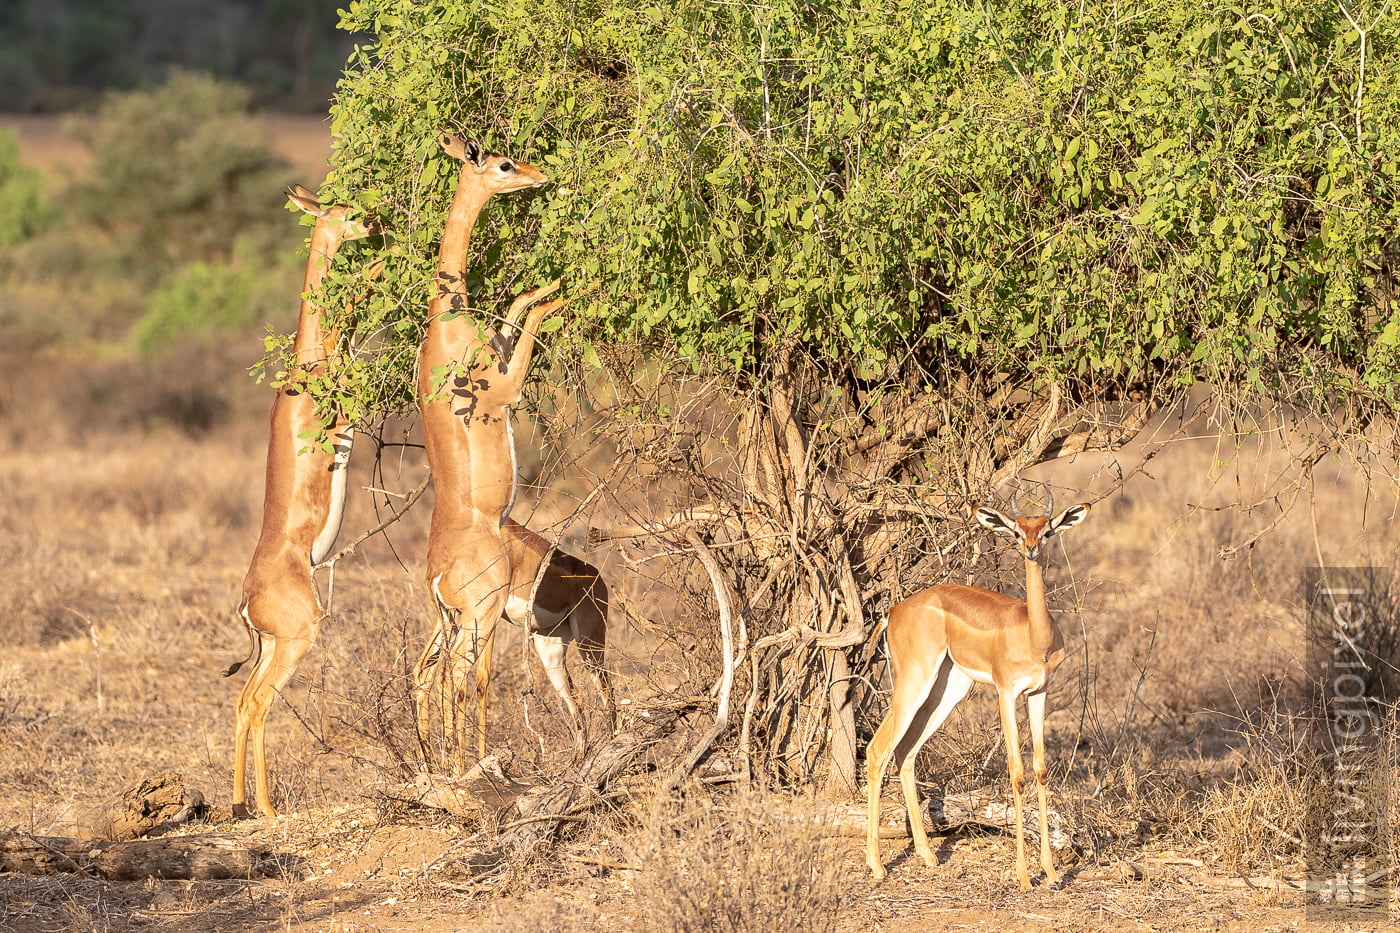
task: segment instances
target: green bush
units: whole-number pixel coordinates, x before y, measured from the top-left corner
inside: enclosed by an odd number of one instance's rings
[[[284,193],[290,180],[284,163],[273,153],[263,123],[249,111],[250,93],[239,85],[201,74],[177,73],[163,86],[108,95],[95,113],[71,120],[70,129],[91,150],[91,170],[51,202],[36,172],[19,165],[16,141],[0,133],[0,248],[24,243],[6,254],[0,285],[18,296],[33,294],[43,297],[22,306],[12,297],[2,326],[25,330],[40,342],[83,336],[102,341],[127,337],[138,351],[151,355],[187,336],[204,344],[223,332],[240,331],[280,316],[279,331],[294,321],[298,282],[296,248],[306,234],[288,214]],[[26,310],[40,302],[40,314]]]
[[[20,164],[17,138],[12,132],[0,130],[0,247],[12,246],[34,237],[53,222],[55,214],[48,190],[36,169]]]
[[[296,287],[293,274],[272,275],[254,265],[195,262],[184,266],[163,279],[149,295],[146,312],[133,329],[132,342],[139,352],[150,356],[167,350],[179,339],[183,338],[207,345],[223,334],[246,330],[260,323],[287,317],[295,305]]]
[[[284,192],[290,180],[285,163],[273,153],[264,125],[249,112],[250,92],[238,84],[195,73],[175,73],[167,84],[148,90],[109,94],[94,118],[75,123],[74,130],[93,152],[93,178],[77,187],[71,202],[80,220],[107,232],[132,256],[133,268],[151,269],[155,278],[170,268],[190,261],[219,262],[230,258],[236,245],[263,229],[285,227]]]
[[[1077,381],[1093,395],[1210,382],[1322,405],[1357,392],[1400,405],[1400,320],[1393,308],[1400,72],[1394,16],[1368,12],[1366,42],[1335,3],[1098,2],[986,6],[944,1],[859,5],[782,1],[757,5],[607,0],[552,6],[509,0],[489,6],[360,0],[348,8],[346,25],[378,32],[353,58],[333,108],[342,194],[381,211],[428,257],[457,169],[436,150],[435,131],[451,126],[545,167],[556,182],[536,197],[493,207],[478,252],[490,292],[506,292],[509,275],[601,283],[570,311],[593,326],[593,337],[637,337],[746,372],[795,346],[852,384],[899,370],[937,392],[947,372],[1010,372]],[[424,261],[405,280],[430,277]]]

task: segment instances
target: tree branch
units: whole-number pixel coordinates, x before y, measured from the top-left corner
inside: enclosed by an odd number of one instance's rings
[[[732,606],[729,590],[721,569],[710,550],[693,530],[687,530],[686,537],[711,580],[717,603],[722,642],[723,669],[718,687],[718,703],[714,725],[696,744],[681,764],[674,769],[663,787],[663,795],[670,792],[689,774],[719,736],[728,728],[730,703],[735,672],[735,655],[732,628]]]
[[[423,494],[432,479],[429,473],[416,488],[408,494],[403,507],[371,529],[366,531],[329,558],[316,565],[313,569],[331,567],[342,558],[352,555],[364,541],[382,532],[403,517]]]

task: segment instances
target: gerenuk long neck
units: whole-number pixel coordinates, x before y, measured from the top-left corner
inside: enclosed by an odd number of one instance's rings
[[[458,181],[439,246],[438,263],[439,271],[455,275],[460,278],[464,271],[473,232],[482,211],[494,192],[483,184],[477,171],[470,162],[465,162],[460,166]]]
[[[445,322],[439,317],[445,312],[463,312],[467,311],[466,264],[474,228],[492,192],[483,186],[471,163],[465,163],[461,168],[457,185],[440,242],[434,295],[429,300],[428,330],[446,327],[458,332],[476,334],[476,327],[464,315]]]
[[[477,179],[470,164],[463,165],[440,244],[434,293],[429,301],[426,337],[420,346],[418,385],[426,451],[434,480],[436,513],[473,507],[473,468],[468,441],[469,424],[476,414],[477,399],[473,391],[471,363],[481,345],[477,324],[467,315],[466,264],[473,229],[491,193],[473,182]],[[457,316],[445,321],[443,315],[450,312]]]
[[[1056,628],[1048,612],[1042,566],[1036,561],[1028,558],[1024,560],[1026,571],[1026,602],[1030,625],[1031,643],[1035,650],[1043,656],[1048,656],[1056,639]]]
[[[318,221],[311,235],[308,261],[303,283],[300,310],[294,345],[297,366],[309,374],[318,371],[329,358],[338,339],[338,332],[326,328],[323,310],[312,296],[319,295],[335,255],[343,241],[337,224]]]

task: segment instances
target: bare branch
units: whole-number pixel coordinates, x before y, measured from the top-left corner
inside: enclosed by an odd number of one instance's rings
[[[735,672],[735,655],[732,625],[732,607],[729,589],[720,566],[707,546],[693,530],[687,530],[686,539],[710,577],[717,603],[722,642],[723,669],[718,687],[718,703],[714,725],[675,769],[667,780],[664,790],[668,791],[675,788],[689,774],[719,736],[728,728],[730,703]]]
[[[1061,383],[1057,380],[1049,385],[1049,396],[1034,427],[1020,444],[1020,449],[992,474],[988,483],[989,489],[999,488],[1007,479],[1020,473],[1022,469],[1037,460],[1041,453],[1051,442],[1052,432],[1060,417],[1062,390]],[[1021,420],[1028,420],[1029,414]]]
[[[332,567],[341,559],[352,555],[364,541],[380,533],[402,518],[424,493],[431,480],[431,474],[427,474],[418,486],[406,496],[403,507],[393,513],[374,527],[364,532],[332,556],[316,565],[315,569],[326,567]]]
[[[1293,482],[1272,499],[1278,504],[1278,512],[1272,520],[1237,543],[1221,546],[1216,553],[1220,559],[1235,559],[1242,551],[1253,547],[1257,542],[1270,533],[1287,517],[1301,492],[1307,486],[1316,465],[1336,447],[1332,438],[1314,442],[1297,458],[1298,473]],[[1285,494],[1289,495],[1286,503],[1279,503],[1279,499]]]

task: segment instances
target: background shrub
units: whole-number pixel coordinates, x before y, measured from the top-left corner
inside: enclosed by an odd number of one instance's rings
[[[264,126],[249,112],[250,92],[240,85],[192,72],[178,72],[166,84],[147,90],[109,94],[92,118],[72,121],[74,132],[90,147],[94,161],[91,177],[77,186],[71,199],[77,221],[106,232],[132,261],[132,273],[158,276],[164,269],[190,261],[230,261],[241,242],[280,222],[289,167],[272,153]]]
[[[262,322],[294,320],[297,275],[285,263],[278,266],[270,274],[249,264],[210,263],[200,261],[182,266],[163,279],[149,295],[146,312],[133,329],[132,341],[139,352],[149,356],[168,349],[181,337],[208,344],[223,333],[248,331]]]
[[[0,247],[11,246],[35,236],[53,221],[55,215],[49,193],[36,170],[20,163],[17,137],[12,132],[0,131]]]

